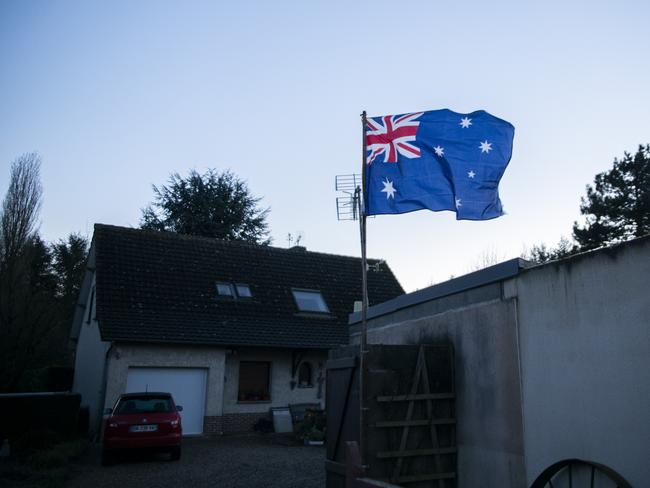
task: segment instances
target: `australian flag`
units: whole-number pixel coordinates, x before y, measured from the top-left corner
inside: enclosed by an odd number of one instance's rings
[[[514,132],[513,125],[482,110],[464,114],[446,109],[398,115],[366,118],[366,215],[405,213],[421,209],[455,211],[458,220],[485,220],[502,216],[503,210],[498,193],[498,184],[511,158]]]

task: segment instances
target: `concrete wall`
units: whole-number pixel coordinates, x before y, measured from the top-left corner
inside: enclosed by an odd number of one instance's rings
[[[89,296],[82,302],[87,304],[82,318],[76,350],[73,386],[72,390],[81,394],[81,406],[89,408],[89,427],[91,436],[98,432],[103,409],[102,399],[104,391],[106,353],[111,344],[101,340],[98,324],[94,319],[95,315],[95,306],[96,300],[93,300],[93,309],[89,311],[90,303]],[[94,288],[95,281],[93,276],[92,285],[88,289],[89,295]]]
[[[620,473],[635,487],[649,486],[650,480],[650,331],[650,239],[605,252],[592,253],[569,260],[532,269],[520,275],[510,287],[512,294],[518,295],[524,418],[524,436],[528,486],[548,464],[566,458],[579,458],[606,464]]]
[[[456,403],[459,487],[480,487],[484,488],[523,487],[525,482],[520,382],[517,351],[516,307],[512,300],[502,301],[500,285],[490,285],[464,294],[424,303],[369,322],[368,343],[390,344],[453,343],[455,349],[456,387],[457,399]],[[353,341],[358,343],[358,334],[354,334]]]
[[[643,238],[623,245],[520,271],[513,278],[426,301],[378,316],[369,321],[368,341],[372,343],[403,344],[451,342],[456,349],[459,487],[528,487],[543,469],[560,460],[577,458],[604,464],[614,469],[636,487],[646,486],[650,477],[650,264],[650,238]],[[352,340],[357,343],[359,326],[354,325]]]
[[[303,361],[309,362],[312,368],[313,382],[313,387],[309,388],[291,387],[292,354],[290,350],[280,350],[242,349],[233,354],[229,354],[226,359],[226,378],[224,402],[223,410],[225,414],[242,413],[267,413],[271,407],[285,407],[292,403],[320,403],[324,408],[325,388],[325,363],[327,359],[327,352],[310,352],[303,357]],[[238,403],[239,367],[240,361],[266,361],[271,362],[271,401],[258,403]],[[317,380],[320,372],[322,376],[321,399],[318,398],[319,387]]]

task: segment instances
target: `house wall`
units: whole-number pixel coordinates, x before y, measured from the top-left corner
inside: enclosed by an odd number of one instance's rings
[[[312,368],[313,382],[312,388],[291,387],[292,355],[290,350],[281,349],[277,350],[239,349],[228,355],[226,359],[226,377],[224,403],[224,431],[248,430],[259,418],[267,416],[270,408],[286,407],[290,404],[301,403],[319,403],[324,409],[325,393],[325,363],[327,359],[327,351],[317,351],[306,353],[301,360],[310,362]],[[266,361],[271,362],[271,401],[255,403],[243,402],[238,402],[239,366],[240,361]],[[323,381],[320,388],[321,398],[318,398],[319,388],[318,378],[320,373]],[[297,381],[297,374],[293,380]]]
[[[502,300],[501,285],[496,283],[433,301],[425,302],[369,321],[368,343],[380,344],[452,343],[455,351],[456,402],[458,461],[458,484],[459,488],[470,487],[496,488],[525,486],[525,474],[520,381],[517,352],[516,306],[513,300]],[[352,342],[359,343],[358,325],[353,328]]]
[[[98,324],[95,319],[94,300],[93,301],[93,310],[88,310],[90,303],[89,296],[82,302],[87,304],[82,319],[77,343],[73,384],[72,391],[81,394],[81,407],[89,408],[89,433],[92,437],[99,432],[99,426],[102,415],[103,407],[102,399],[104,395],[106,354],[111,344],[101,340]],[[95,281],[93,276],[92,284],[88,289],[89,295],[94,288]],[[86,322],[89,316],[91,321]]]
[[[126,390],[128,367],[173,367],[204,368],[208,370],[207,379],[204,433],[213,434],[248,431],[257,420],[268,415],[270,407],[285,407],[292,403],[320,403],[324,406],[324,382],[322,389],[322,400],[317,398],[318,382],[314,381],[314,388],[291,388],[291,351],[282,349],[276,350],[249,349],[227,350],[220,348],[131,344],[115,344],[109,353],[108,368],[108,383],[103,407],[112,407],[118,396]],[[243,360],[264,361],[271,361],[271,402],[242,403],[238,401],[239,362]],[[304,359],[311,362],[314,380],[318,377],[319,364],[324,365],[327,356],[327,352],[314,352],[306,355]]]
[[[220,348],[216,348],[185,346],[144,344],[128,344],[120,343],[114,345],[109,354],[108,367],[108,382],[104,404],[106,408],[113,406],[119,395],[126,391],[128,371],[130,367],[165,367],[188,368],[202,368],[207,370],[206,389],[205,422],[204,431],[211,434],[213,430],[218,430],[219,426],[207,421],[213,417],[221,417],[223,412],[223,397],[225,350]]]
[[[577,458],[605,464],[619,472],[633,487],[647,486],[650,475],[650,306],[650,238],[604,252],[590,253],[570,260],[539,267],[522,274],[510,285],[511,293],[518,295],[524,418],[524,436],[528,486],[545,467],[560,459]]]

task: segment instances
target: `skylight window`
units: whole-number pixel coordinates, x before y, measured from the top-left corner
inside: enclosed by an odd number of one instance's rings
[[[250,288],[249,285],[245,284],[236,284],[235,286],[237,293],[238,297],[243,298],[250,298],[252,297],[252,293]]]
[[[217,283],[216,286],[218,295],[220,296],[229,297],[234,297],[234,292],[233,288],[230,283]]]
[[[292,289],[293,295],[299,310],[305,312],[313,312],[328,313],[329,310],[320,292],[316,290],[302,290]]]
[[[236,284],[225,282],[216,282],[216,288],[218,296],[223,298],[242,299],[246,300],[252,298],[252,292],[250,286],[247,284],[238,283]]]

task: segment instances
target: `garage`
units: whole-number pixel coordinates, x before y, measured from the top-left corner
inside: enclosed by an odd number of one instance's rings
[[[199,368],[162,368],[130,367],[128,371],[126,392],[154,391],[167,392],[171,393],[177,405],[181,405],[184,409],[181,413],[184,435],[202,435],[206,395],[206,382],[207,370]]]

